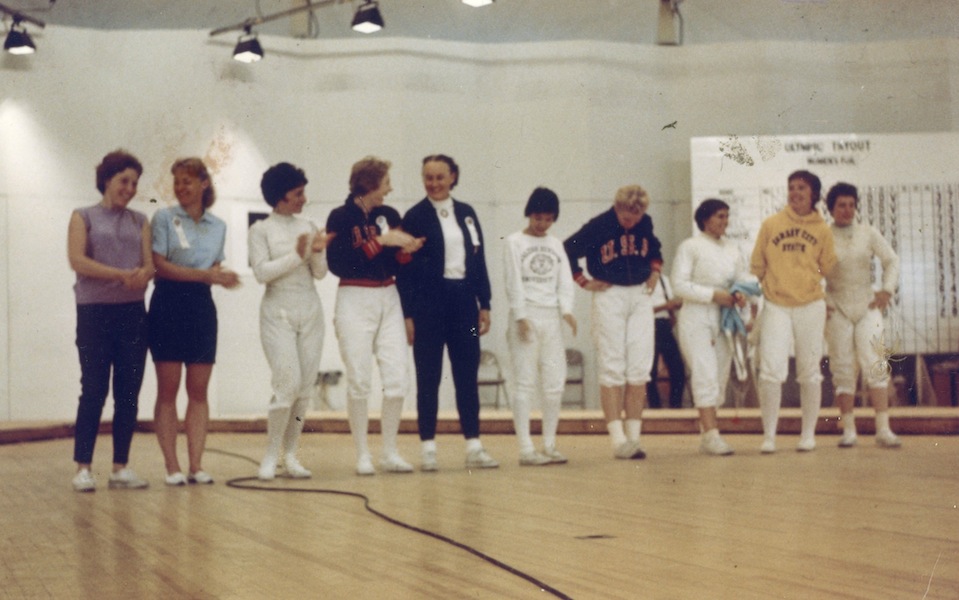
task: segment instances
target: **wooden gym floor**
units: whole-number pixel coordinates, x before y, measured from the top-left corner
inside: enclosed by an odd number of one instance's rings
[[[880,450],[866,434],[856,449],[838,450],[835,435],[820,434],[816,452],[797,454],[795,434],[780,435],[777,455],[759,455],[760,435],[740,432],[726,437],[738,452],[729,458],[700,456],[696,434],[644,433],[645,461],[613,460],[606,435],[560,435],[560,448],[571,460],[564,466],[518,467],[514,436],[489,433],[482,442],[503,466],[488,472],[463,468],[463,439],[451,433],[438,436],[440,472],[354,476],[353,444],[347,433],[304,434],[300,461],[315,472],[312,480],[279,479],[266,485],[251,479],[266,440],[262,433],[212,432],[203,465],[217,480],[213,486],[165,487],[161,456],[151,433],[136,434],[131,465],[152,484],[148,490],[107,490],[111,443],[108,434],[100,437],[94,464],[99,486],[94,494],[78,494],[70,488],[72,439],[62,438],[0,445],[0,536],[0,598],[569,598],[742,599],[879,598],[959,599],[959,435],[906,435],[901,450]],[[400,450],[416,465],[419,445],[416,435],[401,435]],[[378,451],[379,435],[371,435],[371,447]]]

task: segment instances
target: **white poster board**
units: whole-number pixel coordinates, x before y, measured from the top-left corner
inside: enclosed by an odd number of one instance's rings
[[[692,200],[694,210],[702,200],[712,197],[722,199],[731,206],[728,235],[739,242],[747,259],[762,220],[785,206],[788,174],[804,168],[821,177],[823,200],[830,186],[842,180],[858,187],[860,198],[859,218],[879,229],[902,259],[900,288],[888,313],[886,346],[897,354],[955,353],[959,348],[959,239],[959,133],[931,134],[856,134],[691,138]],[[819,207],[827,218],[824,200]]]

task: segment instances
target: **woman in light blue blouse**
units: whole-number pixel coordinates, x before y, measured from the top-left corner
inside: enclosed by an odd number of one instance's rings
[[[167,471],[166,484],[183,485],[188,483],[213,484],[213,478],[201,468],[209,414],[207,390],[216,354],[217,318],[211,292],[212,284],[232,288],[239,284],[237,274],[222,268],[226,224],[208,211],[215,198],[215,191],[206,167],[199,158],[178,159],[171,168],[178,205],[159,210],[152,219],[153,255],[156,271],[156,281],[149,312],[150,348],[157,374],[158,390],[154,418],[155,428]],[[176,453],[177,425],[176,399],[184,364],[186,368],[186,386],[188,402],[185,418],[189,463],[188,477],[182,473]]]

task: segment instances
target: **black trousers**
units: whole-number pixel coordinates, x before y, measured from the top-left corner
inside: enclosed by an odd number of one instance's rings
[[[669,374],[670,385],[669,408],[681,408],[686,378],[684,363],[678,344],[672,332],[671,319],[657,318],[655,322],[655,351],[651,379],[647,387],[647,403],[650,408],[663,408],[656,383],[659,359],[661,355]]]
[[[414,342],[413,347],[417,385],[418,429],[422,441],[435,439],[444,346],[449,354],[455,391],[456,404],[463,436],[467,439],[479,437],[479,396],[477,382],[480,353],[478,322],[479,311],[476,297],[465,282],[445,280],[442,285],[438,285],[428,307],[417,307],[417,313],[414,317]]]
[[[75,430],[74,461],[83,464],[91,464],[105,400],[110,390],[111,366],[113,383],[114,411],[112,427],[113,443],[113,463],[126,465],[138,414],[138,398],[143,378],[147,349],[147,319],[143,301],[134,303],[78,305],[76,339],[81,369],[81,389]]]

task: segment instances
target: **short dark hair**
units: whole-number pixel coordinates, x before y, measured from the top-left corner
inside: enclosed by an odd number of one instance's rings
[[[812,208],[820,201],[822,184],[819,177],[807,170],[799,170],[790,174],[787,181],[790,182],[796,179],[802,180],[810,186],[812,193]]]
[[[272,166],[264,172],[260,184],[261,189],[264,199],[270,206],[275,207],[286,195],[291,190],[306,185],[308,181],[303,170],[287,162],[282,162]]]
[[[429,162],[442,162],[448,165],[449,168],[452,175],[454,175],[454,180],[450,187],[452,190],[459,182],[459,167],[453,158],[444,154],[434,154],[425,157],[422,161],[423,166],[424,165]]]
[[[554,220],[558,220],[559,212],[559,199],[556,193],[545,187],[537,187],[530,196],[526,205],[524,213],[526,217],[540,213],[553,215]]]
[[[704,231],[706,222],[715,214],[721,210],[729,210],[729,205],[725,202],[716,198],[711,198],[703,201],[697,208],[694,214],[695,221],[700,231]]]
[[[105,155],[96,169],[96,187],[101,193],[105,193],[106,186],[109,180],[119,173],[131,168],[137,172],[138,176],[142,175],[143,169],[142,165],[136,157],[124,150],[119,149]]]
[[[854,198],[856,208],[858,208],[859,199],[857,188],[851,184],[843,182],[839,182],[831,187],[827,194],[826,201],[828,211],[831,213],[837,201],[839,196],[850,196]]]

